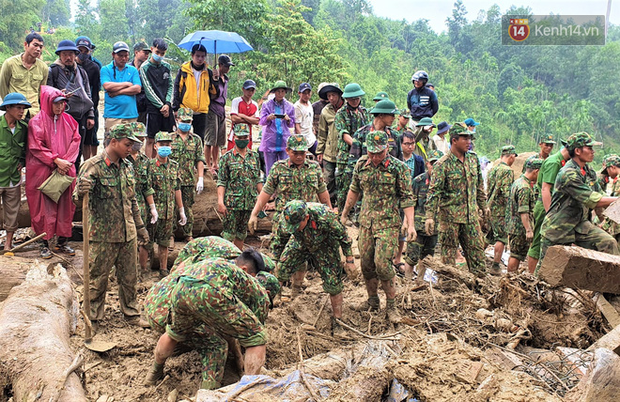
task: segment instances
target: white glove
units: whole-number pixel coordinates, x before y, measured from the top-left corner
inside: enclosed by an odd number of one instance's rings
[[[204,179],[203,177],[199,177],[198,180],[196,187],[196,190],[197,194],[201,194],[204,188]]]
[[[156,205],[154,204],[150,204],[150,210],[152,217],[150,221],[151,224],[155,224],[157,222],[158,218],[158,213],[156,209]]]
[[[185,214],[184,207],[179,208],[179,212],[180,220],[177,222],[182,226],[186,225],[187,221],[187,218]]]

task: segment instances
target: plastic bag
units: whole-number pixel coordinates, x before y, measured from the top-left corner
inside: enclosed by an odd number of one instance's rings
[[[75,179],[75,178],[67,175],[63,175],[58,172],[58,170],[54,170],[48,179],[45,180],[38,189],[51,199],[57,204],[59,199]]]

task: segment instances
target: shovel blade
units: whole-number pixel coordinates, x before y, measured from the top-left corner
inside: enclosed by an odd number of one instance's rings
[[[85,341],[85,347],[93,351],[103,353],[101,352],[106,352],[112,349],[118,345],[114,342],[109,342],[101,340],[96,339],[93,339]]]

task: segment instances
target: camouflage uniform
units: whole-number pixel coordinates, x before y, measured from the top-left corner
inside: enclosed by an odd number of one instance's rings
[[[304,213],[301,219],[305,218],[306,213],[311,217],[302,231],[286,226],[286,233],[292,233],[293,235],[279,241],[288,241],[282,253],[279,257],[278,272],[277,276],[281,283],[289,280],[291,275],[303,267],[305,262],[309,262],[320,274],[323,281],[323,290],[331,295],[336,295],[342,292],[343,288],[342,277],[344,273],[339,250],[341,246],[345,257],[352,257],[351,242],[345,227],[339,222],[338,218],[326,205],[318,203],[307,203],[300,201],[293,201],[288,204],[281,220],[286,224],[290,218],[288,211],[297,204],[302,205]]]
[[[337,147],[338,151],[336,159],[336,167],[337,171],[336,176],[337,200],[339,210],[343,210],[351,181],[351,167],[348,166],[350,147],[342,138],[345,133],[353,136],[357,130],[370,122],[369,116],[365,108],[360,105],[357,109],[353,109],[346,103],[338,111],[335,116],[334,123],[338,136],[338,143]]]
[[[356,163],[362,155],[366,155],[367,151],[365,143],[367,135],[373,131],[374,131],[373,125],[369,124],[357,130],[353,136],[353,143],[349,152],[349,165],[351,172]],[[389,154],[399,160],[403,161],[402,146],[401,148],[402,137],[398,132],[398,131],[390,127],[383,128],[388,135]]]
[[[615,178],[611,178],[606,175],[606,180],[601,188],[605,192],[609,184],[611,184],[611,189],[610,196],[615,197],[620,196],[620,176],[616,176]],[[605,218],[602,227],[606,232],[613,236],[617,241],[620,240],[620,224],[616,223],[608,218]],[[604,166],[613,166],[620,167],[620,156],[613,154],[615,155],[609,155],[605,158],[604,162]]]
[[[220,237],[214,236],[209,236],[205,237],[197,238],[187,243],[179,253],[174,263],[174,267],[178,266],[181,262],[186,261],[187,264],[201,261],[206,259],[217,258],[222,258],[228,260],[232,260],[236,258],[241,254],[241,250],[231,242]]]
[[[175,195],[175,191],[180,189],[180,175],[178,163],[168,158],[168,163],[161,163],[157,158],[149,160],[148,169],[149,184],[154,189],[154,200],[159,216],[158,221],[154,224],[149,224],[148,227],[151,243],[155,243],[164,247],[168,247],[170,243],[170,238],[173,234],[173,223],[175,219],[175,208],[176,202]]]
[[[511,168],[505,162],[500,162],[498,165],[492,168],[488,175],[488,205],[490,209],[490,228],[487,237],[487,242],[491,245],[501,241],[504,245],[508,243],[508,238],[506,230],[506,212],[511,186],[514,181],[514,174]]]
[[[358,245],[361,255],[361,266],[363,275],[366,280],[377,278],[382,281],[391,280],[395,274],[392,263],[398,244],[398,236],[401,223],[399,207],[403,209],[414,206],[410,171],[404,163],[389,155],[378,166],[374,166],[365,154],[356,164],[351,182],[350,191],[364,194],[359,219],[360,228]]]
[[[413,179],[413,193],[415,205],[415,225],[417,236],[416,241],[407,243],[407,247],[405,252],[404,259],[409,265],[414,266],[422,259],[429,255],[434,255],[436,244],[437,246],[438,236],[436,230],[432,236],[428,236],[425,231],[427,194],[431,178],[428,172],[419,175]]]
[[[90,319],[95,320],[103,319],[105,308],[105,300],[110,270],[114,265],[119,286],[119,298],[120,308],[125,316],[139,316],[139,307],[136,300],[137,262],[137,230],[144,228],[135,194],[136,180],[132,164],[121,158],[117,163],[111,162],[105,150],[103,152],[85,161],[81,167],[73,197],[76,204],[80,201],[78,187],[81,180],[88,179],[93,183],[90,190],[89,207],[90,246],[89,264],[91,281],[89,286],[90,300]],[[109,135],[114,136],[114,128]]]
[[[507,231],[509,235],[509,244],[511,257],[521,261],[525,260],[530,244],[526,239],[526,232],[521,219],[521,214],[528,213],[530,225],[533,229],[534,216],[535,196],[533,187],[534,183],[528,179],[524,174],[512,184],[508,203],[508,207],[506,211]]]
[[[203,279],[199,279],[188,276],[179,276],[176,284],[172,289],[170,295],[170,312],[166,332],[172,339],[181,342],[191,338],[195,328],[200,325],[204,325],[219,335],[232,337],[239,340],[241,346],[248,347],[264,345],[268,339],[264,323],[267,316],[270,301],[267,291],[253,278],[233,264],[222,259],[212,259],[197,262],[198,268],[205,271]]]
[[[452,152],[443,156],[434,166],[427,198],[426,218],[434,219],[438,216],[437,220],[439,225],[439,241],[441,245],[441,255],[444,263],[454,265],[459,244],[462,246],[470,271],[477,275],[483,275],[486,269],[483,240],[481,234],[478,209],[486,210],[486,199],[479,161],[475,153],[467,152],[462,163]],[[455,124],[450,130],[461,129],[460,125]]]
[[[541,229],[542,238],[540,259],[537,268],[537,273],[549,246],[575,244],[581,247],[605,252],[616,255],[620,254],[616,240],[602,229],[594,225],[590,220],[592,210],[604,196],[596,180],[596,173],[586,164],[583,169],[573,160],[568,161],[558,174],[555,184],[550,208],[546,216]],[[587,133],[577,133],[571,135],[567,140],[567,146],[577,148],[595,143]]]
[[[224,201],[228,213],[224,216],[222,236],[226,239],[232,241],[236,239],[243,240],[247,237],[247,224],[258,195],[257,185],[262,182],[261,175],[259,153],[248,148],[245,158],[234,147],[220,158],[217,186],[225,188]],[[270,177],[274,172],[272,167]]]
[[[133,166],[136,183],[135,187],[136,193],[136,199],[140,210],[140,214],[143,222],[147,222],[151,220],[147,218],[147,214],[150,210],[146,201],[146,197],[154,194],[154,190],[149,186],[148,173],[148,164],[150,159],[140,151],[135,158],[131,155],[127,156],[127,161],[131,162]]]

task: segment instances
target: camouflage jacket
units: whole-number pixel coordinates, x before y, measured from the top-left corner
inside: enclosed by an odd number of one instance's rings
[[[358,129],[370,123],[369,115],[366,109],[361,105],[356,109],[352,109],[346,102],[338,111],[334,119],[334,124],[338,137],[336,163],[344,165],[348,164],[350,147],[344,140],[342,135],[346,133],[353,136]]]
[[[415,227],[417,232],[424,234],[425,232],[426,211],[427,199],[427,195],[430,182],[430,175],[426,172],[414,177],[412,186],[415,205]]]
[[[228,260],[234,259],[241,254],[241,250],[231,242],[220,237],[216,236],[209,236],[197,238],[187,243],[179,253],[174,263],[174,267],[184,261],[187,263],[191,262],[195,262],[206,259],[215,258],[222,258]]]
[[[183,140],[180,134],[174,133],[171,145],[172,152],[170,158],[178,163],[179,167],[180,186],[194,186],[196,182],[196,168],[199,161],[205,163],[203,144],[201,138],[195,134],[189,132],[187,140]]]
[[[149,160],[148,166],[148,173],[149,185],[154,191],[154,200],[159,217],[163,220],[175,218],[175,207],[176,203],[175,196],[175,191],[180,189],[180,175],[178,163],[169,158],[167,163],[162,163],[156,158]]]
[[[90,180],[92,184],[90,192],[89,205],[90,212],[89,216],[90,240],[97,242],[127,242],[137,238],[136,227],[140,228],[144,227],[135,194],[136,180],[133,167],[128,161],[120,159],[117,164],[111,162],[105,151],[85,161],[80,170],[73,196],[74,203],[78,204],[81,199],[78,194],[78,188],[80,181],[86,178]]]
[[[363,193],[362,204],[359,219],[360,225],[367,228],[383,229],[401,226],[399,208],[413,207],[414,203],[411,180],[411,174],[409,169],[404,163],[389,155],[377,166],[373,165],[366,154],[359,159],[354,170],[350,190],[356,193]]]
[[[587,164],[582,170],[574,160],[569,160],[559,172],[556,179],[550,207],[541,228],[542,236],[555,243],[570,243],[575,241],[575,232],[587,234],[594,226],[590,219],[591,212],[603,195],[597,182],[596,173]]]
[[[219,165],[220,166],[218,174],[217,187],[225,187],[224,199],[224,203],[229,210],[252,210],[256,202],[258,194],[257,185],[262,182],[261,175],[259,153],[248,148],[245,158],[233,148],[222,156]]]
[[[367,135],[374,130],[372,124],[369,124],[357,130],[353,136],[353,143],[349,152],[349,157],[348,168],[352,171],[355,165],[362,155],[366,155],[367,151],[366,144],[365,145]],[[389,154],[397,159],[402,161],[403,157],[401,143],[401,135],[395,129],[386,126],[385,131],[388,136]]]
[[[521,214],[528,213],[530,225],[533,231],[534,223],[533,213],[536,200],[534,186],[534,182],[531,181],[523,174],[512,184],[508,201],[508,207],[506,210],[507,233],[513,235],[522,235],[526,233],[521,218]]]
[[[602,228],[603,229],[613,236],[620,234],[620,224],[616,223],[610,219],[606,217],[604,220]],[[611,192],[610,196],[615,197],[620,196],[620,177],[616,177],[614,180],[608,177],[608,181],[611,182]],[[601,189],[604,191],[607,187],[607,183],[606,182],[606,187]]]
[[[148,175],[148,163],[149,159],[143,152],[138,152],[135,159],[132,155],[127,156],[127,160],[132,163],[136,180],[136,184],[135,188],[136,192],[136,198],[141,209],[146,207],[146,197],[154,194],[154,190],[149,186]]]
[[[461,224],[472,224],[479,218],[478,209],[486,209],[486,198],[480,165],[475,153],[469,152],[465,154],[463,162],[450,152],[437,161],[434,166],[428,193],[426,217],[434,219],[439,214],[437,221]]]
[[[505,215],[512,185],[514,181],[514,173],[510,167],[504,162],[500,162],[499,164],[491,169],[488,175],[488,206],[491,212],[491,216],[497,218],[503,218]]]
[[[320,165],[315,161],[305,160],[304,164],[298,167],[290,163],[289,159],[276,162],[272,167],[262,190],[271,195],[277,192],[276,203],[276,212],[283,211],[285,204],[292,200],[302,200],[308,202],[314,202],[318,201],[318,195],[326,191],[326,185],[323,179],[322,171]]]

